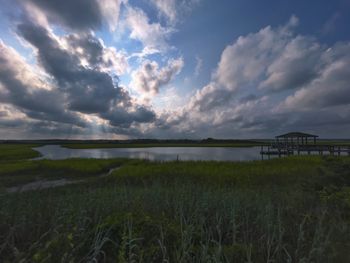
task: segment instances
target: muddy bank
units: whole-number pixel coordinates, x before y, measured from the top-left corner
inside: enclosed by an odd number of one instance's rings
[[[40,180],[22,185],[6,188],[6,192],[9,193],[23,192],[37,190],[45,189],[49,188],[53,188],[71,184],[75,184],[87,181],[89,179],[75,180],[71,180],[64,178],[60,178],[62,179],[52,180]],[[112,168],[106,173],[100,174],[96,177],[106,177],[110,175],[115,171],[119,169],[121,167],[114,167],[116,168]]]

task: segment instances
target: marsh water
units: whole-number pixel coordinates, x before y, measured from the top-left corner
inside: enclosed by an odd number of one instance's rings
[[[210,160],[221,161],[244,161],[257,160],[261,159],[260,151],[260,147],[179,147],[160,147],[138,148],[124,148],[78,149],[71,149],[62,147],[58,145],[48,145],[40,147],[34,148],[37,151],[41,153],[43,159],[52,159],[83,158],[123,158],[146,159],[154,161],[191,160],[201,160],[206,161]]]

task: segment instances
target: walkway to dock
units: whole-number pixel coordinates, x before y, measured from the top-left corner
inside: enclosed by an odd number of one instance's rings
[[[343,145],[321,144],[317,143],[318,135],[311,134],[302,132],[289,132],[275,137],[275,142],[268,146],[261,146],[261,151],[262,159],[264,155],[270,156],[273,155],[283,156],[288,155],[303,155],[307,154],[330,155],[336,155],[340,156],[345,154],[350,155],[350,145]]]
[[[340,156],[346,154],[350,156],[350,145],[319,145],[315,144],[311,145],[288,144],[278,143],[274,143],[268,146],[261,146],[260,154],[263,155],[269,155],[267,156],[274,155],[282,156],[289,155],[303,155],[308,154],[329,155],[336,155]]]

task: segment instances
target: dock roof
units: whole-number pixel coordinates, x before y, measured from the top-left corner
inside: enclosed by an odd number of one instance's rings
[[[314,135],[306,133],[298,132],[290,132],[288,133],[276,136],[276,138],[295,138],[300,137],[298,138],[302,137],[307,138],[309,137],[310,138],[314,138],[319,137],[318,135]]]

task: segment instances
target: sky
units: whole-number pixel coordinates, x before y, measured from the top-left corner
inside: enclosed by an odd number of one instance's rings
[[[197,139],[210,137],[226,139],[270,138],[282,133],[293,131],[307,132],[319,135],[323,138],[350,138],[350,0],[219,0],[37,0],[0,0],[0,139],[42,139],[50,138],[73,139],[125,139],[140,138],[177,139],[182,138]]]

